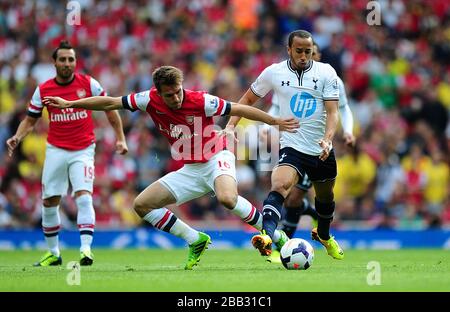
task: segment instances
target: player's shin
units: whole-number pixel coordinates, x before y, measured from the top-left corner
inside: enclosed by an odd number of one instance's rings
[[[256,229],[256,230],[261,231],[262,229],[263,219],[262,215],[249,201],[242,197],[238,195],[238,200],[235,208],[231,210],[235,215],[239,216],[242,220]],[[282,237],[282,235],[279,230],[275,230],[272,238],[274,243],[279,242]]]
[[[54,255],[58,257],[60,256],[59,243],[58,235],[59,233],[61,223],[59,213],[59,206],[49,207],[42,206],[42,226],[44,235],[50,252]]]
[[[86,252],[90,251],[92,243],[95,224],[95,211],[93,207],[93,202],[91,194],[84,194],[77,197],[75,200],[78,209],[77,218],[77,223],[80,235],[80,239],[81,243],[80,252]]]
[[[199,238],[199,232],[192,228],[181,220],[176,217],[171,211],[166,208],[161,208],[157,209],[153,209],[142,218],[151,224],[158,229],[174,235],[183,239],[190,245],[197,241]]]
[[[267,235],[268,235],[272,238],[277,227],[279,221],[281,217],[281,211],[284,200],[284,197],[279,193],[275,191],[271,191],[268,196],[264,202],[263,215],[263,229]]]
[[[246,199],[238,195],[238,199],[235,207],[230,211],[234,214],[241,218],[243,221],[252,226],[259,231],[262,229],[262,216],[260,212]]]
[[[319,237],[324,240],[328,240],[330,237],[330,225],[333,219],[334,212],[335,208],[335,203],[334,201],[327,203],[318,201],[316,197],[315,201],[315,205],[318,216],[318,225],[317,229]]]

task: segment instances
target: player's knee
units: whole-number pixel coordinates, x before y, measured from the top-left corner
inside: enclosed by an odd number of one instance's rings
[[[51,207],[58,206],[60,202],[61,197],[59,196],[55,196],[53,197],[47,198],[43,200],[43,203],[44,207]]]
[[[329,182],[319,183],[315,183],[314,186],[316,197],[320,202],[326,203],[330,203],[334,201],[334,190],[333,192],[334,185],[334,181],[327,181]]]
[[[282,196],[286,198],[288,194],[291,187],[292,187],[288,182],[282,181],[272,182],[272,191],[275,191],[282,195]]]
[[[232,209],[236,206],[238,197],[237,193],[233,192],[223,192],[225,193],[217,194],[217,198],[220,203],[228,209]]]
[[[149,213],[152,209],[147,203],[138,197],[134,200],[133,204],[133,208],[137,214],[141,217],[143,217]]]

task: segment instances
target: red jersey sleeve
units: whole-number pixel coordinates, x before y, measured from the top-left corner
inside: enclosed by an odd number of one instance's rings
[[[208,94],[209,93],[204,93],[203,95],[204,103],[204,107],[205,115],[208,117],[216,116],[221,115],[219,116],[224,116],[229,114],[231,110],[231,103],[220,98],[216,96]]]

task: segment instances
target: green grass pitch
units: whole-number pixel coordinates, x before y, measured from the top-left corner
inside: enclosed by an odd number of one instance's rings
[[[433,249],[380,250],[347,250],[343,261],[332,260],[322,249],[316,249],[314,264],[307,271],[288,271],[279,264],[268,264],[255,250],[245,249],[219,250],[208,250],[203,256],[198,266],[191,271],[183,270],[188,249],[178,249],[170,250],[154,249],[138,250],[134,249],[120,250],[96,249],[93,267],[82,267],[80,273],[80,285],[68,286],[67,277],[71,271],[67,267],[68,262],[78,259],[78,250],[62,250],[63,266],[34,268],[30,265],[42,255],[42,251],[0,251],[0,291],[128,291],[179,292],[183,291],[204,292],[252,291],[256,292],[349,291],[450,291],[450,251]],[[380,285],[368,286],[367,279],[375,281],[374,276],[376,267],[367,267],[370,261],[377,261],[380,265]]]

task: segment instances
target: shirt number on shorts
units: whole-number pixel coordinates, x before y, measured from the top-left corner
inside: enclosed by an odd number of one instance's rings
[[[84,169],[84,175],[86,179],[92,180],[94,177],[94,168],[92,167],[85,166]]]
[[[227,168],[225,169],[229,169],[231,168],[230,164],[226,161],[222,162],[223,161],[218,161],[219,167],[220,169]]]

